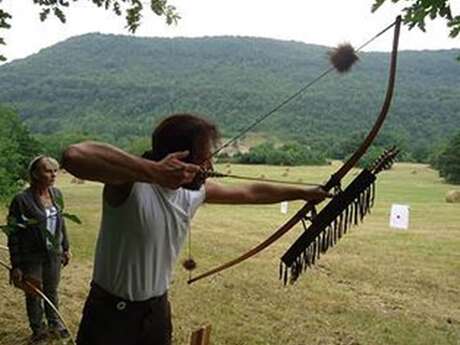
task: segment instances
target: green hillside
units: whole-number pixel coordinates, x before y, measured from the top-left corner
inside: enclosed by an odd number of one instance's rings
[[[124,145],[136,137],[149,133],[155,119],[172,112],[187,111],[202,113],[215,119],[226,135],[232,135],[249,124],[253,119],[270,110],[328,67],[327,48],[296,42],[244,37],[166,38],[139,38],[111,35],[89,34],[72,38],[24,59],[0,66],[0,103],[13,105],[34,133],[82,132]],[[256,130],[284,139],[294,139],[310,145],[326,148],[370,127],[378,112],[384,96],[389,58],[387,53],[362,53],[360,62],[346,75],[331,74],[264,122]],[[438,51],[404,51],[400,53],[395,100],[385,128],[387,134],[394,135],[406,142],[409,151],[431,148],[460,127],[460,64],[455,60],[459,50]],[[390,46],[391,36],[381,38],[388,40]]]

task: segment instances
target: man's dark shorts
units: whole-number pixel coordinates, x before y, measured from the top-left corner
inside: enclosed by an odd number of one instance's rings
[[[171,345],[172,327],[170,305],[166,294],[140,302],[131,302],[112,295],[93,283],[92,283],[90,292],[85,304],[81,321],[77,337],[77,345]]]

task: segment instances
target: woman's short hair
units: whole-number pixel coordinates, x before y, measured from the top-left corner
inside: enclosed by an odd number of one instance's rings
[[[214,123],[196,114],[184,113],[178,113],[170,116],[161,121],[152,134],[152,151],[145,153],[143,157],[158,161],[162,159],[171,153],[181,151],[190,151],[186,161],[190,162],[194,162],[206,145],[216,146],[219,137],[219,133],[217,128]]]
[[[56,170],[59,169],[59,164],[56,159],[52,158],[52,157],[44,155],[38,155],[31,160],[28,166],[28,173],[29,179],[31,182],[37,180],[37,176],[36,174],[40,165],[42,162],[46,162],[56,169]]]

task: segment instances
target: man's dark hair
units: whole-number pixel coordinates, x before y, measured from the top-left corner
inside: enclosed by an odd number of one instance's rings
[[[178,113],[167,117],[156,127],[152,134],[152,151],[147,154],[144,154],[144,158],[148,158],[153,160],[158,161],[164,158],[169,154],[175,152],[189,150],[189,155],[186,159],[187,162],[192,162],[196,164],[203,163],[196,160],[202,155],[202,151],[208,144],[212,145],[211,148],[216,145],[219,138],[219,133],[217,127],[210,121],[202,117],[195,114],[183,113]]]

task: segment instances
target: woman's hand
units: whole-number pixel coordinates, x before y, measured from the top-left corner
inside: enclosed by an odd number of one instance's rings
[[[28,295],[37,297],[41,297],[37,290],[43,290],[43,288],[41,280],[31,276],[25,276],[20,268],[15,268],[10,271],[10,282],[16,287],[24,291]]]
[[[18,268],[15,268],[10,271],[10,284],[12,284],[17,287],[22,288],[23,284],[23,278],[24,278],[22,270]]]
[[[68,265],[70,261],[71,257],[72,256],[70,251],[66,251],[62,253],[61,262],[64,267]]]

